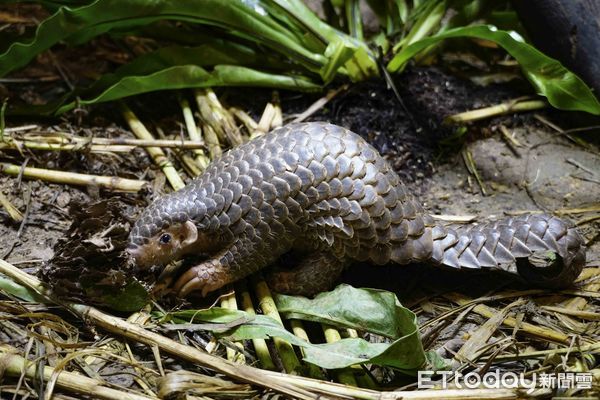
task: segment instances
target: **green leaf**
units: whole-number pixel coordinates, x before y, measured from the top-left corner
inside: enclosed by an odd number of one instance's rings
[[[427,361],[419,338],[415,314],[401,306],[393,293],[377,290],[353,288],[347,285],[341,285],[333,291],[321,294],[312,300],[301,297],[279,295],[275,298],[281,312],[292,318],[300,318],[313,321],[325,322],[337,327],[351,327],[389,337],[390,343],[372,343],[360,338],[343,339],[335,343],[319,344],[312,344],[297,337],[272,318],[262,315],[253,316],[242,311],[213,308],[209,310],[186,310],[163,315],[163,319],[171,318],[177,322],[204,322],[226,324],[244,320],[248,321],[225,332],[217,326],[211,331],[235,341],[250,339],[279,337],[294,345],[302,347],[304,351],[304,360],[323,368],[332,369],[344,368],[355,364],[368,363],[396,368],[407,374],[413,374]]]
[[[47,300],[34,291],[13,281],[13,280],[0,274],[0,291],[2,291],[18,298],[24,301],[39,303],[45,303]]]
[[[165,314],[157,313],[156,315],[161,316],[163,321],[172,320],[178,323],[205,322],[226,324],[243,319],[248,319],[249,314],[243,311],[217,307],[210,307],[212,308],[201,310],[182,310]]]
[[[167,68],[148,75],[124,77],[98,94],[70,102],[57,109],[56,114],[61,114],[80,105],[93,104],[115,100],[134,95],[158,90],[192,88],[201,88],[223,86],[243,86],[280,88],[293,90],[308,91],[320,90],[320,86],[302,77],[297,77],[265,73],[245,67],[224,65],[217,66],[210,72],[201,67],[194,65],[184,65]]]
[[[413,374],[426,362],[422,347],[419,341],[413,342],[404,337],[389,343],[372,343],[360,338],[346,338],[334,343],[314,344],[304,341],[288,331],[276,321],[269,317],[258,314],[254,320],[238,327],[227,333],[228,339],[236,341],[258,338],[267,339],[271,337],[279,337],[292,344],[303,348],[304,356],[303,360],[326,369],[336,369],[348,367],[352,365],[368,363],[382,366],[393,367],[407,374]]]
[[[557,61],[545,55],[527,43],[515,32],[502,31],[490,25],[480,25],[452,29],[428,38],[422,39],[408,46],[396,54],[387,67],[390,72],[395,72],[401,70],[411,58],[427,47],[449,38],[470,37],[492,41],[500,45],[513,57],[518,61],[525,75],[540,95],[547,97],[550,104],[559,109],[583,111],[600,116],[600,103],[589,88],[579,77],[568,70]]]
[[[100,34],[115,30],[122,30],[141,26],[160,20],[169,19],[216,26],[228,30],[233,34],[268,46],[284,54],[301,63],[306,67],[317,71],[326,61],[324,57],[305,48],[298,41],[298,36],[268,15],[261,1],[248,2],[241,0],[230,0],[226,2],[219,0],[191,0],[183,2],[174,2],[166,0],[149,1],[145,0],[98,0],[88,5],[75,8],[62,7],[53,15],[40,24],[34,37],[27,41],[13,43],[6,52],[0,55],[0,76],[25,65],[38,54],[62,40],[66,40],[73,44],[83,43]]]
[[[138,311],[148,303],[149,299],[149,294],[145,287],[138,281],[132,281],[121,288],[116,289],[112,287],[104,285],[94,285],[85,289],[87,295],[91,297],[95,301],[114,310],[124,312],[131,312]]]
[[[341,284],[332,291],[319,294],[313,300],[300,296],[276,295],[275,299],[279,312],[287,318],[308,320],[348,328],[375,333],[388,338],[397,338],[416,333],[416,316],[408,309],[400,305],[394,293],[382,290],[372,289],[357,289],[349,285]]]

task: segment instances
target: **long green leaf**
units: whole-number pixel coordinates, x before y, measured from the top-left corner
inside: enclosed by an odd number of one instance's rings
[[[225,2],[218,0],[193,0],[178,2],[163,0],[148,1],[144,0],[97,0],[89,5],[75,8],[62,7],[53,15],[40,24],[34,37],[27,41],[12,44],[6,52],[0,55],[0,76],[25,65],[38,54],[64,39],[75,44],[82,43],[100,34],[113,30],[137,27],[159,20],[168,19],[211,25],[227,29],[233,34],[264,44],[302,63],[306,67],[317,71],[326,61],[322,55],[311,52],[298,43],[296,36],[266,13],[259,0],[252,2],[240,0],[230,0]]]
[[[203,68],[195,65],[184,65],[167,68],[148,75],[138,76],[126,76],[93,97],[80,99],[68,103],[57,109],[56,114],[61,114],[73,108],[77,105],[93,104],[115,100],[134,95],[159,90],[191,88],[200,88],[224,86],[244,86],[278,88],[303,91],[318,91],[321,87],[303,77],[299,77],[271,74],[240,66],[221,65],[217,66],[210,72]]]
[[[490,25],[480,25],[453,29],[431,37],[420,40],[408,46],[395,55],[386,68],[392,73],[401,70],[411,58],[427,47],[449,38],[468,37],[490,40],[500,45],[513,57],[518,61],[525,75],[533,85],[538,93],[548,98],[549,103],[558,109],[583,111],[600,116],[600,103],[586,84],[577,76],[561,65],[558,61],[547,56],[527,43],[515,32],[502,31]]]
[[[167,46],[141,56],[117,69],[114,73],[105,74],[88,89],[82,92],[81,96],[89,96],[103,91],[127,77],[150,75],[175,66],[195,65],[202,67],[210,67],[218,65],[241,65],[249,67],[261,67],[273,70],[285,70],[284,62],[275,57],[258,53],[253,49],[243,45],[223,40],[215,39],[208,43],[197,47],[177,46]]]
[[[341,284],[332,291],[319,294],[313,299],[297,296],[277,295],[275,299],[279,312],[289,319],[302,319],[375,333],[390,338],[397,338],[416,333],[416,317],[410,310],[400,305],[394,293],[382,290],[370,289],[357,289],[352,286]]]

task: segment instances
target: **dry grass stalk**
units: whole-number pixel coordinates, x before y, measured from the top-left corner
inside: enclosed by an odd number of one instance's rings
[[[487,197],[487,191],[485,186],[478,172],[474,161],[471,152],[467,149],[462,150],[462,156],[467,169],[476,179],[483,195]]]
[[[258,125],[254,119],[244,111],[240,109],[235,107],[229,108],[229,112],[232,114],[244,125],[248,132],[254,132],[258,127]]]
[[[336,89],[331,90],[323,97],[322,97],[309,106],[305,111],[295,117],[291,122],[301,122],[305,120],[321,109],[330,101],[339,94],[347,90],[349,86],[348,84],[345,84],[340,87]]]
[[[487,320],[481,327],[471,334],[468,340],[463,345],[454,358],[461,362],[470,362],[475,360],[476,356],[486,345],[488,341],[500,326],[505,319],[510,309],[525,302],[522,300],[518,300],[505,307],[499,312]]]
[[[8,175],[19,176],[22,172],[22,176],[29,179],[38,179],[49,182],[71,185],[86,186],[97,186],[111,190],[126,192],[137,192],[143,188],[147,183],[146,181],[114,177],[91,175],[69,172],[27,167],[22,168],[16,165],[5,163],[0,163],[0,171]]]
[[[158,395],[161,399],[173,398],[178,395],[185,395],[187,399],[191,396],[206,396],[202,398],[219,398],[224,397],[229,399],[234,398],[246,399],[255,397],[257,393],[249,385],[230,382],[217,377],[214,377],[182,370],[168,374],[159,380],[158,385],[159,388]]]
[[[570,342],[570,337],[567,335],[547,328],[541,327],[527,323],[520,323],[514,318],[508,317],[503,320],[504,325],[512,327],[518,327],[519,330],[530,335],[550,341],[558,343],[566,344]],[[492,318],[493,316],[498,314],[498,310],[495,309],[482,304],[478,304],[471,310],[487,318]],[[459,305],[464,306],[479,301],[470,299],[462,295],[455,293],[450,293],[443,296]]]
[[[161,169],[166,176],[173,189],[178,190],[184,187],[185,185],[171,162],[160,148],[156,147],[147,147],[146,150],[153,160]],[[144,140],[153,140],[155,139],[133,112],[123,103],[121,103],[122,114],[135,136]]]
[[[504,139],[514,147],[522,147],[522,145],[510,132],[506,126],[500,124],[499,128],[502,135]]]
[[[205,125],[204,127],[205,139],[207,147],[209,152],[210,158],[214,160],[222,155],[222,151],[218,136],[211,126]]]
[[[158,399],[158,398],[107,387],[100,381],[82,376],[82,375],[70,372],[56,370],[52,367],[46,366],[41,374],[43,377],[44,381],[48,382],[52,379],[56,379],[56,386],[65,390],[90,396],[94,398],[112,400],[143,400]],[[26,360],[19,355],[15,354],[16,350],[7,345],[2,344],[0,347],[0,364],[5,374],[9,376],[18,377],[24,375],[30,379],[35,379],[40,375],[37,369],[37,364]]]
[[[14,206],[12,204],[8,199],[7,197],[2,194],[2,192],[0,192],[0,204],[5,210],[9,215],[9,216],[13,221],[18,223],[23,221],[23,216],[19,210]]]
[[[204,147],[204,143],[198,141],[168,140],[170,139],[158,140],[129,139],[121,138],[90,138],[71,136],[63,136],[67,134],[61,134],[61,136],[29,136],[22,138],[14,138],[0,143],[0,150],[19,150],[23,148],[35,150],[60,151],[78,151],[101,152],[129,152],[137,147],[153,147],[168,148],[191,149],[200,149]]]
[[[212,89],[200,89],[195,91],[195,96],[199,111],[203,122],[214,130],[220,140],[227,140],[232,147],[243,143],[243,139],[235,123],[232,115],[223,107]]]
[[[185,123],[189,137],[194,141],[204,143],[202,139],[201,133],[198,128],[195,122],[192,110],[191,109],[189,103],[186,99],[182,98],[180,101]],[[208,165],[210,161],[201,148],[199,148],[194,150],[195,156],[195,160],[200,170],[204,170]]]
[[[452,223],[469,223],[475,221],[477,217],[474,215],[449,215],[439,214],[437,215],[431,215],[434,219]]]
[[[451,124],[465,123],[507,114],[530,111],[546,108],[549,104],[543,100],[530,100],[516,99],[496,105],[475,110],[473,110],[449,116],[444,119],[444,123]]]

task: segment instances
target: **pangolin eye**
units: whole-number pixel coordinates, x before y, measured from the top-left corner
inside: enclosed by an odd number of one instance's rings
[[[170,243],[171,239],[171,235],[167,233],[165,233],[160,236],[159,241],[162,244],[166,244]]]

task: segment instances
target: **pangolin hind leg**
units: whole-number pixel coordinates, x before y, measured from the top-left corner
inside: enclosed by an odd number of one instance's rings
[[[271,271],[266,276],[267,282],[273,290],[280,293],[310,296],[331,289],[347,265],[347,261],[338,258],[329,252],[325,251],[316,251],[312,253],[297,254],[300,258],[297,263],[291,270],[286,270],[278,268]]]

